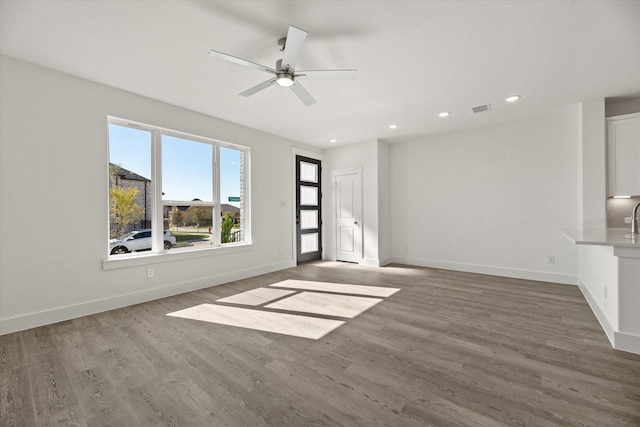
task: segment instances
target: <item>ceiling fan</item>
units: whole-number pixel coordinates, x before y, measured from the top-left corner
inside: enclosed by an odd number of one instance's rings
[[[279,48],[284,52],[283,58],[277,61],[275,68],[272,68],[214,50],[209,51],[209,55],[234,63],[266,72],[273,75],[270,79],[240,93],[241,96],[249,97],[275,84],[284,87],[289,87],[300,100],[308,107],[317,102],[298,81],[302,79],[329,79],[333,80],[344,79],[355,79],[357,71],[353,69],[335,70],[306,70],[296,71],[295,67],[308,33],[293,26],[289,26],[287,36],[278,41]]]

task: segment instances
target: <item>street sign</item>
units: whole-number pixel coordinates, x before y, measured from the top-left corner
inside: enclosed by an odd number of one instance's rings
[[[241,198],[236,196],[229,196],[228,199],[229,202],[240,202],[241,200]]]

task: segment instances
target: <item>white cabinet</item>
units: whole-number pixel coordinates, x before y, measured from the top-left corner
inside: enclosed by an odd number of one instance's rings
[[[626,115],[607,118],[608,175],[608,196],[633,195],[640,195],[640,113]]]

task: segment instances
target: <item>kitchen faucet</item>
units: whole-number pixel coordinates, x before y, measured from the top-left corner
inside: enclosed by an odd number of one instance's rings
[[[638,218],[637,213],[639,206],[640,208],[640,203],[637,203],[633,209],[632,212],[631,224],[632,222],[631,233],[632,235],[639,234],[638,223]]]

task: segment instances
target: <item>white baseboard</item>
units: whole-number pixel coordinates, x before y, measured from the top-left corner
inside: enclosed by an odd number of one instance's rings
[[[633,334],[622,332],[615,331],[615,342],[614,349],[624,351],[640,355],[640,336]]]
[[[381,266],[381,267],[392,263],[393,262],[394,262],[392,257],[386,257],[380,259],[379,266]]]
[[[26,314],[10,318],[0,318],[0,335],[6,334],[32,328],[68,320],[79,317],[98,313],[184,293],[264,274],[289,268],[295,267],[295,262],[290,260],[283,262],[246,269],[235,272],[216,275],[133,293],[118,295],[104,299],[89,301],[79,304],[60,307],[44,311]]]
[[[578,278],[578,287],[585,298],[591,309],[606,335],[612,346],[615,348],[615,329],[614,325],[603,310],[601,308],[580,276]]]
[[[575,285],[577,284],[577,279],[575,275],[569,274],[509,268],[493,266],[461,263],[447,261],[426,259],[410,257],[391,257],[390,262],[426,267],[491,275],[548,282]]]
[[[633,334],[616,330],[614,325],[606,314],[601,308],[580,276],[578,278],[578,286],[600,324],[608,339],[614,349],[628,352],[636,354],[640,354],[640,336]]]
[[[360,260],[359,264],[364,266],[375,267],[380,267],[381,265],[379,260],[375,259],[372,259],[364,258]]]

